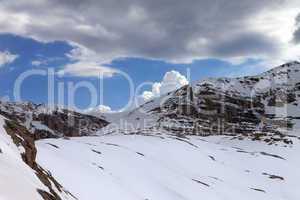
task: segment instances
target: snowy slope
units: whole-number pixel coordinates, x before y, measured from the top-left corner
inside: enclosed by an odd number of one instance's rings
[[[254,76],[249,76],[237,78],[227,78],[209,79],[195,83],[194,87],[199,90],[203,84],[208,83],[212,84],[214,87],[232,94],[237,95],[248,97],[252,97],[260,96],[262,101],[265,105],[266,109],[266,114],[275,114],[279,117],[300,117],[300,106],[298,106],[300,102],[300,62],[292,62],[280,66],[258,75]],[[279,101],[283,101],[285,105],[275,105],[275,103],[271,102],[275,97]]]
[[[211,78],[199,81],[194,83],[194,87],[200,87],[205,83],[210,83],[214,85],[214,87],[236,94],[241,95],[248,97],[252,95],[256,95],[257,94],[266,92],[271,89],[276,89],[276,88],[288,90],[288,89],[292,90],[299,81],[300,77],[300,62],[290,62],[274,68],[258,75],[253,76],[249,76],[234,78]]]
[[[300,192],[298,188],[300,160],[299,154],[300,148],[300,139],[293,138],[294,145],[286,146],[283,142],[276,146],[257,141],[243,140],[232,140],[228,137],[213,136],[204,138],[200,137],[178,138],[165,135],[159,137],[149,136],[108,135],[101,137],[86,137],[66,139],[50,139],[37,141],[38,155],[38,161],[44,167],[51,171],[53,175],[81,200],[99,199],[120,200],[143,200],[147,199],[166,200],[197,200],[201,199],[218,200],[226,199],[231,200],[251,200],[255,199],[264,200],[299,200]]]
[[[38,194],[37,189],[47,190],[46,188],[39,180],[35,175],[33,170],[22,161],[19,150],[14,144],[10,137],[6,133],[3,127],[4,125],[4,117],[0,116],[0,169],[0,200],[16,200],[23,199],[42,200],[41,196]]]
[[[36,161],[36,149],[30,135],[31,134],[24,129],[24,127],[0,115],[0,200],[18,200],[22,199],[39,200],[72,200],[77,199],[53,178],[49,172],[44,170]]]

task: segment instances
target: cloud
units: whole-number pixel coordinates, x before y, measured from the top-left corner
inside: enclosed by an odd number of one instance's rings
[[[273,55],[277,53],[278,51],[276,42],[271,38],[264,35],[260,33],[251,32],[249,33],[241,33],[229,36],[225,38],[224,38],[217,43],[212,44],[211,48],[212,52],[214,52],[218,55],[222,57],[237,57],[241,55],[247,56],[264,55]]]
[[[75,46],[73,50],[69,53],[67,55],[71,61],[71,63],[64,65],[62,69],[58,71],[58,75],[65,76],[65,75],[69,76],[84,77],[99,77],[97,78],[106,77],[111,77],[118,73],[118,70],[114,69],[115,68],[107,67],[102,65],[103,60],[99,60],[97,57],[96,53],[84,47],[80,46]]]
[[[189,84],[189,82],[187,78],[183,75],[176,71],[172,70],[173,71],[166,72],[161,82],[156,82],[152,84],[152,86],[151,91],[145,91],[140,95],[135,97],[138,105],[132,104],[129,108],[125,108],[129,110],[130,110],[141,104],[142,104],[154,98],[158,97],[162,95],[180,88],[185,85]],[[113,111],[109,106],[103,105],[99,105],[98,107],[94,108],[89,108],[84,112],[93,115],[98,115],[102,113],[107,113],[118,112],[122,110],[117,111]]]
[[[293,34],[293,40],[296,44],[300,43],[300,13],[296,16],[295,21],[295,25],[296,29]]]
[[[156,97],[158,97],[162,95],[172,91],[180,88],[185,85],[189,84],[189,82],[186,77],[180,74],[179,72],[175,71],[170,71],[165,74],[162,81],[161,82],[157,82],[152,85],[152,90],[150,91],[144,91],[142,95],[140,97],[142,102],[145,102],[150,100]]]
[[[39,66],[43,64],[44,64],[44,62],[39,60],[35,60],[30,63],[34,66]]]
[[[18,55],[13,54],[7,51],[3,51],[5,52],[0,52],[0,67],[2,67],[6,65],[14,62],[18,57]]]
[[[90,108],[85,111],[85,113],[92,115],[100,115],[100,114],[113,112],[109,106],[104,105],[100,105],[95,108]]]
[[[99,78],[104,77],[111,77],[118,73],[118,71],[108,67],[102,66],[100,64],[92,62],[84,62],[80,61],[75,63],[65,65],[64,68],[58,71],[57,74],[61,76],[66,76],[85,77],[95,77]]]
[[[229,1],[223,0],[188,0],[184,1],[160,0],[129,0],[117,1],[97,0],[77,1],[39,0],[31,1],[21,0],[17,2],[5,0],[0,4],[0,32],[12,33],[34,38],[43,41],[52,41],[57,40],[66,41],[83,46],[96,53],[97,57],[97,64],[101,67],[105,63],[110,63],[113,59],[121,57],[139,57],[155,59],[161,59],[171,62],[190,62],[195,59],[210,58],[232,59],[236,57],[246,57],[259,56],[270,58],[282,52],[288,42],[280,40],[286,36],[286,32],[294,33],[290,27],[286,28],[286,23],[282,23],[282,19],[293,22],[294,17],[289,14],[294,12],[295,8],[299,8],[299,1],[293,0],[288,1],[278,0],[233,0]],[[278,26],[285,26],[279,29]]]
[[[65,57],[63,54],[61,57],[49,57],[42,55],[38,54],[36,59],[31,61],[31,65],[37,67],[42,66],[46,66],[50,65],[55,62],[57,62],[64,61]],[[74,49],[72,49],[67,56],[72,53]],[[72,60],[74,61],[73,58]]]
[[[97,111],[102,113],[111,112],[111,108],[108,106],[104,105],[100,105],[93,110],[97,110]]]

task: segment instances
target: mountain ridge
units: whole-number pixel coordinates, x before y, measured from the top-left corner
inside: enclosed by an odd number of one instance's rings
[[[280,135],[279,128],[289,129],[300,126],[298,121],[300,111],[299,107],[300,85],[300,62],[291,62],[270,70],[259,75],[234,78],[212,78],[204,80],[188,85],[150,101],[131,111],[120,115],[122,119],[135,126],[138,127],[128,131],[123,122],[119,123],[120,117],[111,117],[110,121],[120,126],[117,128],[127,132],[133,132],[137,134],[142,131],[150,133],[156,132],[157,133],[165,131],[162,127],[166,125],[168,132],[184,132],[189,135],[192,134],[208,135],[213,134],[224,134],[222,130],[218,132],[215,129],[209,130],[213,126],[211,122],[222,121],[220,126],[225,126],[233,125],[238,128],[234,131],[238,134],[247,132],[251,135],[257,132],[264,135],[269,132]],[[199,126],[205,131],[194,130],[194,126]],[[111,114],[104,114],[109,118]],[[174,126],[170,125],[172,122]]]

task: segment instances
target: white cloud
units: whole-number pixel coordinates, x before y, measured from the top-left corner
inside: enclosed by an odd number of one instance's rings
[[[186,77],[180,74],[179,72],[175,71],[170,71],[165,74],[160,86],[161,87],[155,85],[154,83],[154,92],[156,90],[161,92],[160,93],[160,94],[164,94],[179,88],[183,86],[188,84],[189,82]],[[160,89],[156,88],[155,87],[160,87],[158,88]]]
[[[39,66],[43,64],[44,62],[43,61],[35,60],[30,63],[34,66]]]
[[[293,34],[296,28],[297,28],[296,19],[299,13],[300,2],[292,0],[287,3],[281,5],[270,10],[266,10],[259,14],[248,20],[247,25],[255,30],[259,30],[269,37],[274,39],[278,41],[278,52],[276,55],[272,54],[266,56],[259,55],[255,55],[251,57],[264,60],[260,65],[264,67],[269,69],[277,66],[287,62],[298,60],[300,59],[300,45],[295,44],[293,41]]]
[[[104,105],[100,105],[95,109],[98,111],[102,113],[104,113],[111,112],[111,108],[108,106]]]
[[[142,95],[140,96],[142,99],[142,101],[148,101],[156,97],[158,97],[162,95],[172,91],[180,88],[185,85],[189,84],[189,82],[187,78],[183,75],[176,71],[172,70],[173,71],[166,72],[161,82],[157,82],[152,85],[152,90],[150,91],[144,91]]]
[[[85,111],[85,113],[93,115],[99,115],[105,113],[113,112],[109,106],[104,105],[100,105],[95,108],[90,108]]]
[[[3,65],[9,64],[15,61],[18,57],[18,55],[13,54],[7,51],[3,51],[5,52],[0,52],[0,67],[5,66]]]
[[[95,62],[89,62],[79,61],[74,63],[65,65],[64,68],[58,71],[57,74],[61,76],[66,76],[85,77],[95,77],[99,78],[104,77],[111,77],[116,74],[118,73],[118,71],[114,69],[109,67],[101,66],[102,65]]]
[[[142,99],[141,100],[142,102],[146,102],[154,98],[155,97],[153,93],[154,92],[148,91],[144,91],[142,95],[141,96]]]
[[[48,56],[38,54],[37,57],[38,57],[36,60],[32,60],[31,63],[31,65],[36,67],[41,66],[46,66],[52,63],[53,62],[59,61],[63,61],[65,58],[63,56],[59,57],[46,57]],[[68,54],[67,54],[68,58],[70,55]],[[71,54],[72,50],[70,53]]]
[[[66,54],[71,60],[76,61],[80,60],[83,61],[88,61],[92,59],[94,59],[93,60],[97,58],[97,54],[93,51],[80,45],[74,44],[73,43],[73,47],[74,47],[70,52]]]
[[[111,77],[118,73],[118,70],[115,69],[110,67],[103,66],[104,63],[105,65],[105,60],[101,59],[99,59],[96,53],[82,46],[76,45],[74,43],[74,49],[69,53],[67,55],[73,63],[66,64],[62,69],[58,71],[58,75],[64,76],[63,75],[82,77]]]

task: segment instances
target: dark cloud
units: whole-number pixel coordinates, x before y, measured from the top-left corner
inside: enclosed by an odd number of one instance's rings
[[[293,41],[298,44],[299,42],[300,44],[300,12],[295,19],[295,23],[296,29],[293,35]]]
[[[171,60],[202,57],[229,56],[242,56],[260,53],[264,54],[276,51],[276,42],[261,33],[248,32],[247,21],[256,14],[280,4],[282,0],[187,0],[183,1],[165,0],[68,0],[28,1],[24,0],[16,2],[5,0],[0,6],[8,12],[26,14],[30,18],[30,23],[25,24],[21,33],[33,37],[45,40],[65,40],[75,42],[96,51],[100,56],[107,57],[132,56]]]
[[[300,43],[300,28],[296,29],[296,30],[293,35],[294,36],[293,40],[296,44]]]
[[[277,53],[279,49],[278,50],[278,46],[275,41],[268,37],[262,34],[258,33],[240,33],[242,34],[235,35],[227,38],[222,41],[219,41],[218,44],[214,44],[211,48],[212,53],[214,53],[220,56],[225,57],[233,57],[243,55],[247,56],[252,55],[273,55]]]

